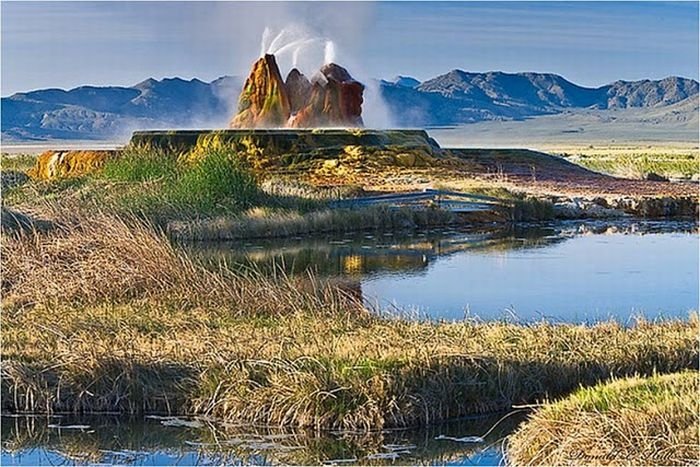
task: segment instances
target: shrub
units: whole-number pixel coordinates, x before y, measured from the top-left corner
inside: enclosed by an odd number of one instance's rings
[[[217,149],[209,152],[199,161],[183,169],[172,187],[171,195],[173,200],[176,204],[192,207],[207,211],[212,211],[222,204],[228,207],[241,208],[250,206],[261,194],[253,174],[240,159],[237,154],[223,149]]]
[[[161,179],[173,179],[177,171],[177,159],[158,150],[145,150],[127,149],[122,153],[121,157],[110,160],[105,164],[102,175],[107,180],[127,182],[138,182],[151,181]]]

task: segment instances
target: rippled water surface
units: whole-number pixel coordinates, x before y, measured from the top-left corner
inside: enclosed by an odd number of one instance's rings
[[[487,319],[511,319],[529,321],[545,318],[551,321],[588,322],[611,318],[627,322],[634,316],[656,317],[685,317],[698,306],[698,227],[692,222],[648,222],[570,222],[512,228],[494,227],[468,231],[444,229],[396,234],[369,233],[333,238],[267,240],[232,243],[200,244],[191,247],[199,254],[214,261],[225,259],[231,268],[251,266],[271,274],[282,269],[289,274],[305,274],[312,271],[321,277],[334,280],[378,311],[403,312],[419,318],[461,319],[471,316]]]
[[[311,465],[325,464],[348,465],[436,464],[443,465],[497,465],[503,461],[503,439],[522,419],[522,413],[503,417],[502,415],[469,419],[419,430],[401,430],[365,433],[341,432],[318,433],[285,431],[234,425],[198,418],[151,417],[132,419],[107,416],[66,417],[2,416],[2,450],[0,461],[1,465],[70,465],[77,464],[188,465],[292,464]]]

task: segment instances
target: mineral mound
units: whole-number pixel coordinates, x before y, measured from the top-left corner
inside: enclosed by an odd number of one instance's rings
[[[328,127],[362,127],[363,123],[361,115],[363,99],[364,85],[353,78],[345,68],[333,63],[326,64],[310,80],[295,68],[290,71],[284,82],[274,56],[269,54],[256,61],[240,95],[237,113],[230,124],[230,128],[305,128]]]
[[[308,78],[297,69],[293,68],[289,73],[285,81],[285,84],[289,97],[291,109],[291,113],[295,114],[305,106],[308,101],[311,94],[312,85]]]
[[[290,103],[285,84],[282,78],[274,56],[268,54],[257,60],[254,64],[250,74],[246,80],[241,94],[239,98],[238,112],[230,123],[230,128],[256,128],[279,127],[285,126],[290,116]]]

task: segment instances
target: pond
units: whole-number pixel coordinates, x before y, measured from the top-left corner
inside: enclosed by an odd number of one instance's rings
[[[339,465],[408,465],[497,465],[503,461],[503,440],[523,419],[523,411],[510,414],[471,418],[416,430],[387,430],[379,432],[340,432],[318,433],[280,430],[242,426],[201,418],[185,418],[150,416],[134,419],[105,415],[78,418],[67,416],[3,416],[1,465],[121,464],[138,465],[264,465],[277,464],[316,465],[320,464]]]
[[[213,263],[223,260],[231,267],[243,269],[250,268],[266,273],[307,274],[311,271],[318,277],[333,281],[362,298],[367,305],[379,313],[399,314],[421,319],[461,320],[466,318],[499,319],[526,322],[544,319],[554,322],[588,323],[612,318],[627,323],[636,317],[655,318],[688,317],[690,311],[698,309],[698,262],[699,250],[697,224],[692,221],[637,221],[607,222],[564,222],[505,227],[493,226],[464,230],[450,228],[416,232],[390,233],[365,233],[327,238],[265,240],[229,243],[201,243],[187,246],[191,251]]]

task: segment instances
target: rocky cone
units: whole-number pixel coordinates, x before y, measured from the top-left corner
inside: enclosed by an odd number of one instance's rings
[[[239,98],[238,112],[230,123],[230,128],[272,128],[285,126],[291,114],[290,103],[286,87],[279,70],[274,55],[267,54],[255,62],[251,72],[244,85],[243,90]]]
[[[231,122],[230,128],[273,128],[362,127],[363,123],[361,115],[363,99],[364,85],[353,78],[345,68],[333,63],[324,65],[310,82],[296,67],[290,71],[285,81],[282,80],[274,55],[266,55],[255,62],[239,99],[238,112]]]

